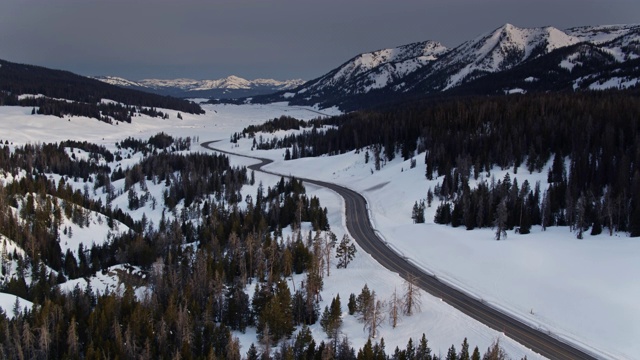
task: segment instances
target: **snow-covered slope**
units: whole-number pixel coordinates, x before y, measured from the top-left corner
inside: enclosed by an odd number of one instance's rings
[[[308,82],[293,93],[289,93],[288,97],[319,97],[329,93],[335,96],[367,93],[374,89],[381,89],[401,79],[428,64],[438,59],[448,49],[439,43],[434,41],[423,41],[394,48],[384,49],[358,55],[322,77]]]
[[[517,27],[510,24],[506,24],[490,32],[464,43],[444,55],[428,72],[417,78],[418,82],[423,81],[428,81],[430,77],[436,77],[441,80],[433,82],[433,90],[446,90],[456,86],[467,80],[490,73],[506,70],[511,68],[530,58],[541,56],[559,48],[579,43],[581,39],[569,35],[553,27],[536,28],[526,29]]]

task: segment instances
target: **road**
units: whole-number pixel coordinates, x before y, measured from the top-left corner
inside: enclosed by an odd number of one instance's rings
[[[554,338],[547,333],[531,327],[475,298],[468,295],[440,281],[434,276],[425,273],[392,250],[377,235],[371,224],[365,198],[357,192],[333,183],[303,178],[297,178],[306,182],[329,188],[344,198],[347,228],[350,234],[364,251],[368,253],[383,266],[389,270],[397,273],[405,279],[409,276],[413,276],[417,285],[422,289],[469,316],[540,354],[550,359],[596,359],[596,357],[583,350]],[[279,176],[287,176],[269,171],[261,169],[273,160],[242,155],[212,147],[211,144],[218,141],[209,141],[201,144],[204,148],[223,153],[259,160],[259,163],[249,166],[249,169]]]

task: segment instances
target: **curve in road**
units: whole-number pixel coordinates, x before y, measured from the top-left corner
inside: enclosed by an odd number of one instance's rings
[[[432,295],[441,299],[458,310],[493,329],[502,333],[514,340],[547,358],[554,359],[597,359],[585,350],[561,341],[547,333],[531,327],[524,323],[492,307],[487,304],[456,289],[438,280],[435,276],[427,274],[390,249],[377,235],[371,224],[365,198],[357,192],[333,183],[303,178],[298,178],[305,182],[325,187],[334,191],[344,198],[347,229],[362,249],[368,253],[383,266],[389,270],[397,273],[406,279],[411,275],[419,287]],[[219,140],[205,142],[201,144],[204,148],[226,154],[258,160],[258,163],[248,166],[249,169],[277,176],[288,176],[261,169],[274,161],[267,159],[238,154],[210,146]]]

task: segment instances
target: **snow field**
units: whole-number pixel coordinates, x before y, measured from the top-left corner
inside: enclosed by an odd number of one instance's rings
[[[368,201],[374,225],[392,247],[409,256],[411,261],[442,279],[465,288],[495,306],[503,308],[558,335],[587,343],[604,352],[603,357],[631,359],[640,349],[636,339],[640,337],[640,310],[634,301],[640,294],[640,286],[636,285],[640,267],[634,259],[640,245],[622,234],[612,237],[605,234],[579,241],[565,228],[550,229],[544,233],[534,228],[531,235],[521,236],[510,233],[505,241],[495,242],[491,230],[468,231],[432,224],[437,199],[426,212],[427,224],[411,224],[411,209],[415,201],[426,198],[427,189],[435,186],[436,181],[426,182],[422,155],[416,156],[417,166],[413,169],[399,158],[388,163],[378,172],[372,171],[373,163],[364,163],[364,151],[337,156],[283,161],[284,150],[250,151],[252,139],[240,139],[238,146],[229,143],[229,136],[247,126],[285,115],[307,120],[319,116],[316,109],[281,105],[204,105],[207,115],[182,114],[183,120],[177,120],[177,113],[169,110],[170,120],[155,119],[144,116],[134,117],[131,124],[110,125],[91,119],[72,117],[70,121],[50,116],[30,115],[31,109],[16,107],[0,107],[0,138],[16,145],[32,142],[52,142],[70,139],[94,142],[115,151],[115,143],[129,136],[145,139],[161,131],[176,137],[198,137],[199,142],[221,139],[217,146],[227,150],[276,160],[267,170],[302,177],[311,177],[340,183],[364,194]],[[443,354],[453,344],[458,348],[465,337],[483,352],[495,339],[499,339],[512,358],[539,358],[528,350],[451,308],[438,299],[422,294],[422,313],[403,319],[395,330],[385,323],[379,335],[385,339],[387,352],[392,352],[395,346],[404,347],[410,336],[416,341],[425,333],[432,349]],[[330,277],[325,278],[321,311],[339,292],[345,316],[342,330],[357,349],[367,338],[361,324],[345,312],[349,293],[358,294],[365,283],[385,301],[395,289],[402,290],[402,280],[398,275],[385,270],[359,248],[356,258],[345,271],[332,268]],[[332,230],[340,239],[345,232],[341,199],[333,192],[306,184],[308,196],[319,196],[323,207],[327,207]],[[260,180],[265,188],[278,181],[279,177],[257,173],[255,186],[244,186],[242,194],[254,196]],[[517,176],[509,169],[512,179],[517,178],[520,185],[527,177],[533,187],[536,179],[541,180],[543,190],[546,173],[529,175],[525,169],[519,169]],[[132,211],[131,216],[137,220],[144,214],[156,224],[162,213],[158,205],[156,212],[148,208]],[[257,337],[249,331],[240,335],[243,354]],[[110,288],[117,280],[91,280],[93,290]],[[154,185],[147,180],[148,189],[161,205],[162,184]],[[231,155],[233,165],[251,165],[252,160]],[[318,325],[311,327],[317,342],[326,337]],[[126,193],[112,203],[126,210]],[[500,180],[507,171],[494,170],[492,174]],[[207,151],[194,142],[191,151]],[[130,166],[140,159],[132,159],[121,166]],[[16,298],[12,296],[9,305],[11,309]],[[82,190],[82,182],[72,185]],[[74,238],[82,236],[74,229]],[[115,182],[117,188],[124,186]]]

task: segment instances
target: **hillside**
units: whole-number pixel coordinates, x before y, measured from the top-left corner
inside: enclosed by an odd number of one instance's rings
[[[0,105],[16,105],[32,107],[40,114],[49,114],[61,117],[66,115],[81,116],[87,116],[108,122],[113,120],[131,122],[131,115],[140,112],[144,112],[158,116],[164,115],[157,114],[155,108],[170,109],[186,113],[199,114],[203,112],[202,108],[198,105],[184,100],[123,88],[61,70],[54,70],[37,66],[12,63],[0,59]]]

